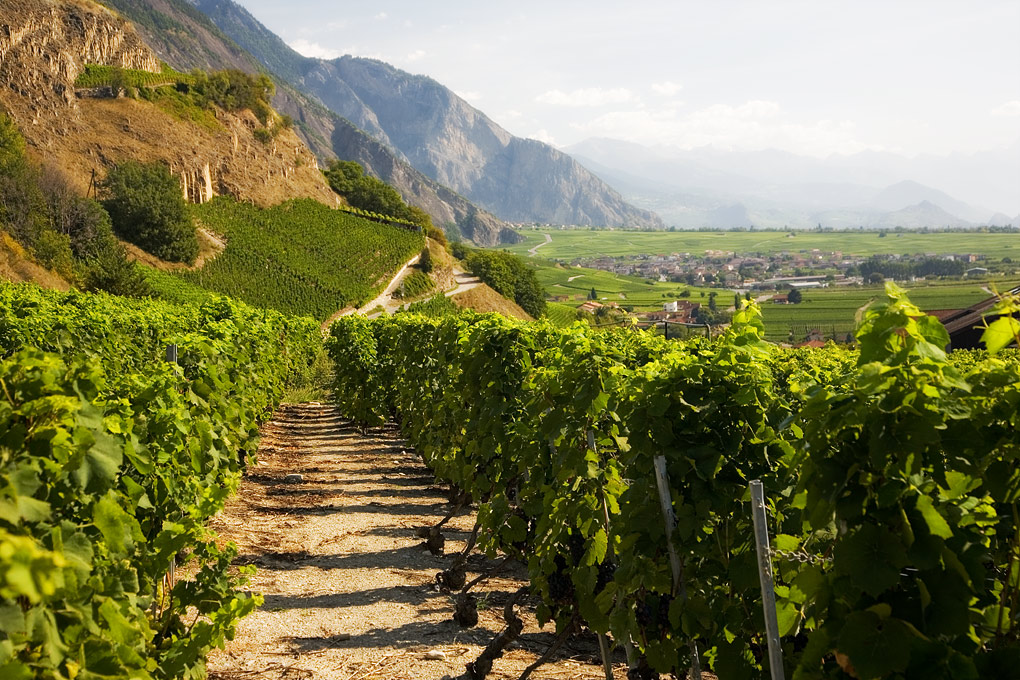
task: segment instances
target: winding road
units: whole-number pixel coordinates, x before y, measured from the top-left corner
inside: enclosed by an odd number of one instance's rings
[[[545,233],[544,236],[546,240],[530,249],[528,252],[530,256],[536,256],[538,249],[552,242],[551,234]]]
[[[384,290],[372,300],[357,308],[350,307],[340,310],[323,323],[321,331],[326,332],[330,325],[338,318],[352,314],[363,314],[372,317],[377,316],[382,313],[392,314],[399,309],[417,300],[410,301],[394,296],[403,280],[409,273],[410,268],[418,262],[421,254],[417,254],[405,263],[390,281]],[[456,285],[444,292],[445,296],[452,297],[481,285],[482,281],[475,276],[456,267],[452,268]],[[373,311],[381,307],[382,311]]]

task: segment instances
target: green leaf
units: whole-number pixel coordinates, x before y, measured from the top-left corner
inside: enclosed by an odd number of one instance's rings
[[[837,545],[834,553],[836,570],[848,574],[854,584],[868,594],[876,596],[898,583],[900,568],[907,564],[906,552],[899,538],[889,532],[867,523],[860,527]]]
[[[600,563],[604,560],[608,546],[608,537],[604,529],[600,529],[591,537],[591,544],[587,552],[585,560],[585,564],[589,566]]]
[[[1020,337],[1020,320],[1009,316],[1003,316],[989,324],[982,335],[981,340],[986,346],[989,352],[996,353],[1008,346]]]
[[[126,552],[129,546],[133,543],[131,538],[132,534],[130,523],[132,519],[119,504],[115,493],[110,491],[94,505],[93,523],[99,530],[109,547],[115,552]]]
[[[862,680],[869,680],[886,677],[895,672],[904,672],[910,660],[910,646],[912,635],[907,627],[895,619],[881,619],[875,612],[859,611],[849,615],[839,635],[838,650],[848,657],[856,672],[856,676]]]
[[[123,453],[118,441],[105,431],[93,432],[94,442],[87,452],[83,463],[74,473],[76,480],[81,487],[89,491],[101,491],[109,487],[115,479],[123,462]]]
[[[953,535],[952,530],[946,520],[942,517],[934,506],[932,501],[928,496],[920,495],[917,500],[916,507],[920,511],[931,534],[946,539],[950,539]]]

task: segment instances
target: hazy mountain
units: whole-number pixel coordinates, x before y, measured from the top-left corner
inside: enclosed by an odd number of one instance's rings
[[[431,178],[459,192],[506,220],[618,226],[664,226],[657,214],[629,205],[616,191],[565,154],[541,142],[516,138],[441,84],[428,77],[409,74],[380,61],[347,56],[328,61],[303,57],[266,29],[243,8],[230,0],[196,0],[196,4],[218,27],[263,63],[318,99],[336,113],[353,122]]]
[[[897,218],[906,221],[902,226],[939,226],[990,223],[994,210],[962,200],[912,178],[907,172],[933,173],[921,163],[891,154],[868,153],[817,159],[775,150],[752,152],[729,152],[711,148],[688,150],[648,147],[618,140],[588,139],[566,150],[603,178],[619,187],[628,199],[641,206],[656,210],[668,223],[683,227],[714,226],[721,210],[738,203],[744,206],[753,224],[766,227],[859,226],[894,226]],[[973,156],[966,165],[971,173],[997,181],[1010,176],[1010,163],[990,152]],[[1013,188],[997,192],[1005,214],[1013,213],[1009,206],[1020,202],[1020,175]],[[949,216],[933,210],[916,208],[927,202]],[[975,168],[976,159],[983,159],[984,167]],[[922,223],[925,215],[934,221],[929,224]],[[927,159],[931,166],[939,165],[931,158]]]
[[[481,245],[494,245],[501,242],[513,242],[520,237],[502,221],[416,170],[408,163],[361,131],[353,124],[287,82],[286,64],[276,64],[283,72],[270,69],[277,86],[274,107],[294,118],[298,134],[322,163],[337,158],[359,161],[368,172],[394,186],[408,202],[425,210],[439,227],[453,222],[463,236]],[[252,55],[226,35],[203,13],[187,0],[105,0],[105,4],[115,9],[132,23],[161,59],[177,69],[186,71],[195,68],[207,70],[234,68],[250,73],[266,70]]]
[[[947,213],[971,222],[980,222],[988,220],[991,211],[977,209],[948,195],[944,192],[925,186],[913,181],[906,180],[889,186],[871,200],[871,206],[882,211],[897,211],[907,207],[926,203],[939,207]]]
[[[925,200],[917,204],[886,213],[867,226],[892,228],[897,227],[911,228],[932,227],[962,227],[971,226],[971,224],[957,216],[946,211],[940,206]]]

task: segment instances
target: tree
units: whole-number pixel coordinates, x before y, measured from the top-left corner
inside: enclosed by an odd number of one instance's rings
[[[428,213],[418,207],[406,205],[398,191],[378,178],[366,174],[363,167],[358,162],[337,160],[332,163],[324,173],[332,189],[345,198],[350,205],[356,208],[410,221],[419,226],[430,236],[436,231]]]
[[[717,292],[713,291],[709,293],[708,299],[708,303],[709,309],[713,312],[717,310],[717,301],[716,303]]]
[[[598,295],[596,289],[592,287],[588,295],[588,299],[591,300],[596,300],[598,299]]]
[[[545,292],[538,280],[535,272],[519,257],[505,251],[470,250],[466,262],[468,269],[485,283],[502,295],[513,300],[529,314],[536,318],[544,316],[546,307]]]
[[[798,289],[794,288],[789,291],[787,296],[788,302],[792,304],[798,304],[802,302],[803,297],[801,291]]]
[[[418,264],[421,271],[427,274],[433,272],[434,266],[430,250],[427,245],[421,252]]]
[[[103,204],[111,218],[114,230],[120,237],[165,260],[193,264],[198,254],[199,246],[195,227],[187,210],[179,181],[169,171],[167,167],[159,163],[145,164],[129,161],[112,168],[101,185]]]

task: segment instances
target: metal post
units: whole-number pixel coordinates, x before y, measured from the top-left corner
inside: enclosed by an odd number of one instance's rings
[[[170,363],[178,363],[178,346],[175,344],[169,344],[166,348],[166,361]]]
[[[785,680],[777,616],[771,559],[771,554],[762,482],[758,480],[750,481],[752,512],[764,614],[769,653],[771,680]]]
[[[672,572],[674,586],[673,595],[679,594],[682,603],[687,599],[686,586],[683,581],[683,568],[673,543],[672,534],[676,526],[676,521],[673,509],[666,468],[666,461],[664,456],[660,455],[654,458],[654,466],[657,488],[666,529],[666,541]],[[691,677],[695,680],[701,680],[701,671],[699,654],[696,641],[692,639],[689,643],[691,654]]]

